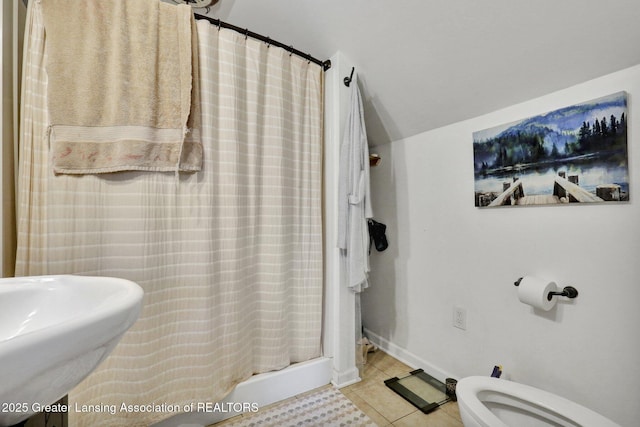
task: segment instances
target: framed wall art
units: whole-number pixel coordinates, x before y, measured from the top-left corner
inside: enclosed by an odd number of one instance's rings
[[[473,132],[475,207],[613,202],[623,202],[629,200],[629,182],[627,144],[627,92],[620,92],[611,95],[500,126]]]

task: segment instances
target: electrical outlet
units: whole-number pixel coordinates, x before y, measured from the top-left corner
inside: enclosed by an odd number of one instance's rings
[[[453,308],[453,326],[460,329],[465,330],[466,330],[466,311],[464,308],[455,306]]]

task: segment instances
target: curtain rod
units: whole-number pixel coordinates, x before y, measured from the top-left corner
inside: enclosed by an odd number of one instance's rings
[[[282,43],[246,29],[233,25],[226,22],[196,13],[193,14],[196,19],[207,20],[212,24],[219,27],[233,30],[244,35],[264,42],[270,45],[276,46],[286,50],[311,62],[313,62],[319,65],[326,71],[331,68],[331,61],[329,60],[322,61],[310,55],[293,48],[293,46],[288,46]]]

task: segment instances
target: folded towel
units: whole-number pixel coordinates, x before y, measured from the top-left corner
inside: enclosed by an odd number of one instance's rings
[[[48,106],[50,122],[50,146],[55,173],[79,174],[113,172],[127,170],[164,171],[199,171],[202,164],[202,148],[199,131],[200,123],[196,28],[191,8],[186,5],[172,5],[156,0],[111,0],[89,1],[65,0],[41,0],[46,36],[48,87]]]

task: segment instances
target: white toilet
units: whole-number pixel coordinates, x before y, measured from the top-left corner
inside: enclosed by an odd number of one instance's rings
[[[461,417],[465,427],[539,427],[543,426],[578,427],[620,427],[619,425],[591,410],[557,395],[529,386],[506,380],[488,377],[474,376],[464,378],[457,383],[456,393]]]

